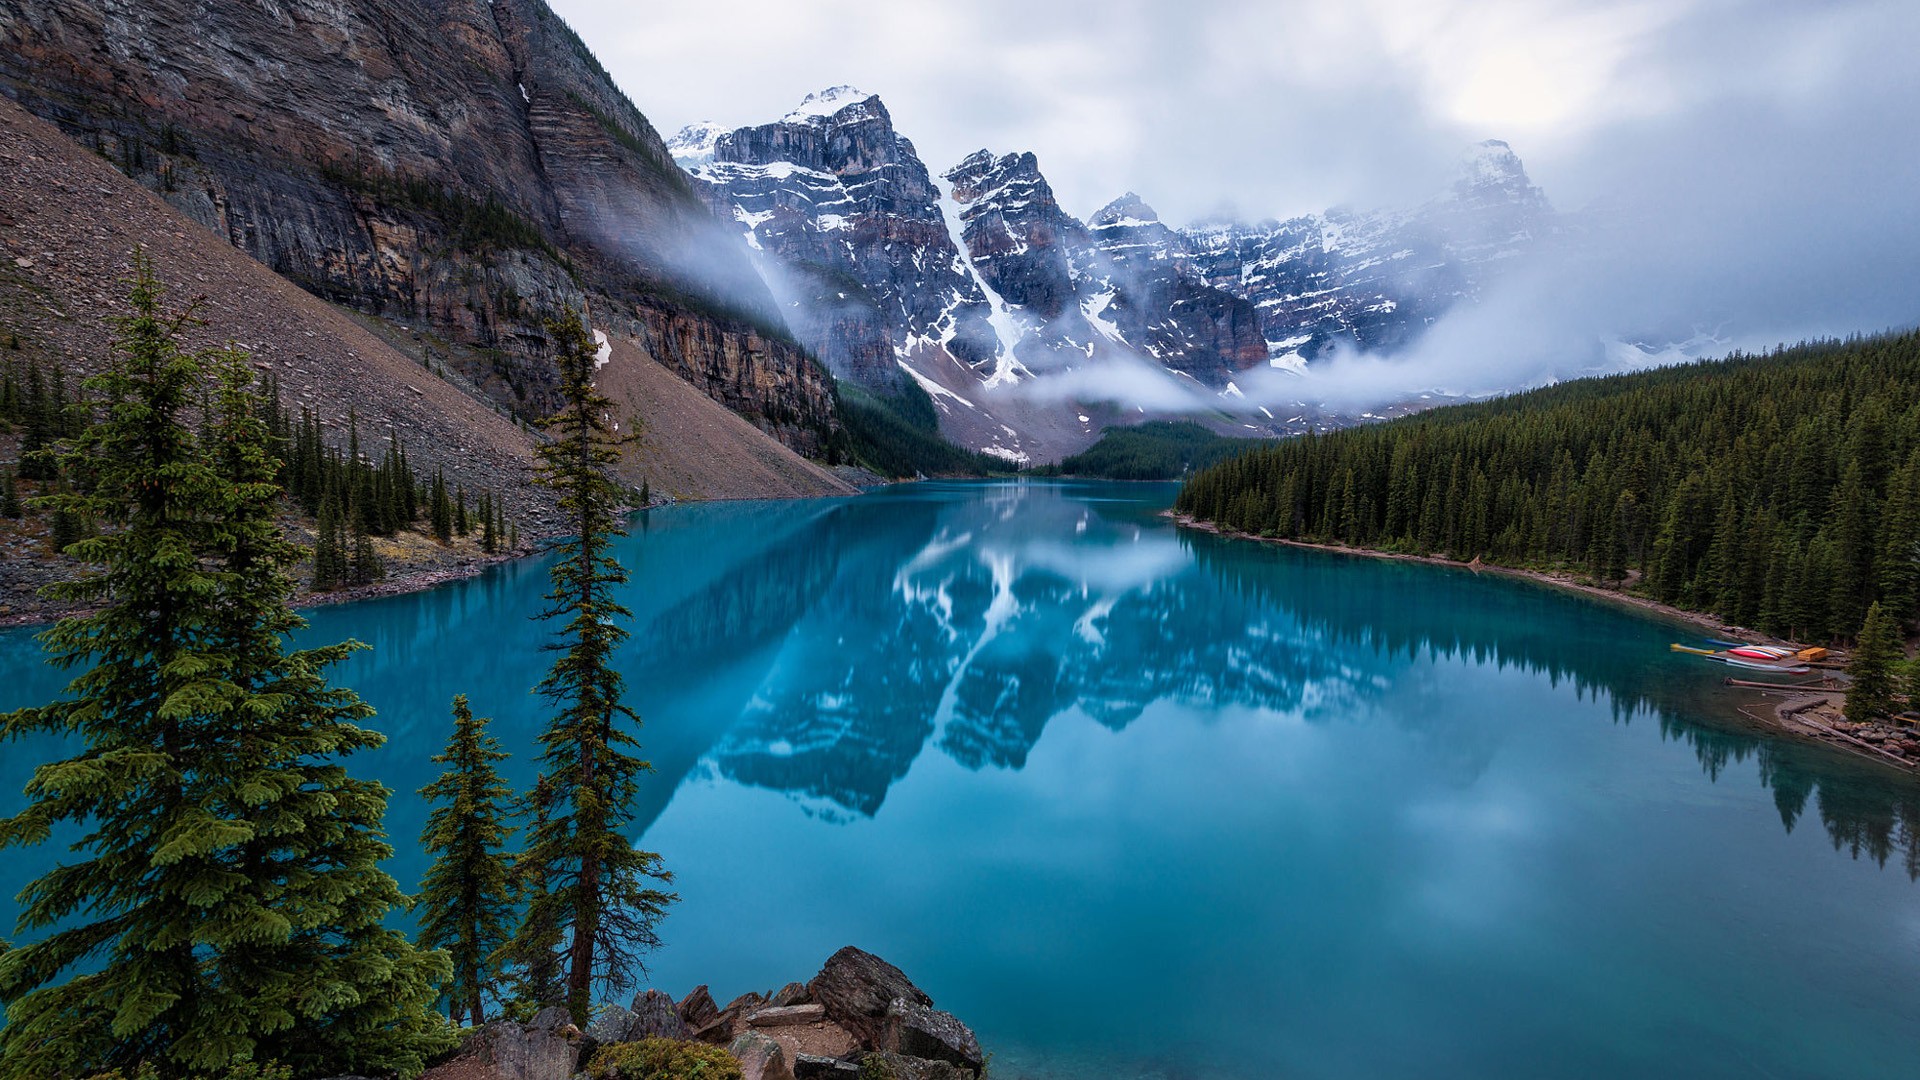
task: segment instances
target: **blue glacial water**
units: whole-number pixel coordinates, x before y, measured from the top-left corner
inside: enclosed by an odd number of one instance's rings
[[[1920,784],[1822,749],[1773,740],[1738,723],[1719,669],[1665,649],[1685,631],[1609,604],[1499,577],[1180,534],[1160,516],[1172,487],[1077,484],[918,484],[842,500],[685,506],[639,517],[621,556],[633,572],[634,637],[622,660],[652,763],[635,832],[675,870],[681,902],[663,925],[650,981],[677,996],[703,982],[721,999],[807,977],[833,949],[852,942],[891,959],[980,1032],[999,1080],[1027,1077],[1914,1077],[1920,1067]],[[464,691],[515,757],[508,771],[524,785],[542,710],[528,691],[542,671],[544,564],[534,559],[449,588],[312,612],[311,641],[356,637],[371,646],[338,672],[375,707],[389,744],[353,763],[392,786],[393,873],[410,889],[422,873],[420,788],[449,730],[448,699]],[[47,699],[61,686],[25,631],[0,635],[0,709]],[[60,752],[50,740],[0,746],[0,813],[13,811],[32,766]],[[50,846],[0,860],[5,897],[61,856]]]

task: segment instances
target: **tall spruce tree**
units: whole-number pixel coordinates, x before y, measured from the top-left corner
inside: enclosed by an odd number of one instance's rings
[[[640,775],[652,767],[635,754],[637,717],[623,702],[624,681],[613,662],[615,648],[629,635],[620,622],[631,614],[614,596],[629,577],[609,548],[624,532],[618,516],[624,493],[607,472],[619,459],[622,439],[612,426],[612,402],[598,393],[592,382],[594,347],[578,315],[570,312],[548,326],[556,348],[562,407],[547,423],[554,437],[541,447],[540,481],[553,490],[571,535],[557,545],[545,618],[561,623],[553,648],[560,654],[536,690],[557,710],[540,736],[542,779],[531,800],[534,822],[515,867],[522,880],[539,882],[506,955],[524,967],[536,966],[557,943],[563,950],[565,1004],[579,1024],[587,1021],[594,984],[622,986],[644,969],[644,953],[659,944],[654,926],[675,897],[654,885],[672,880],[656,854],[636,849],[628,836]]]
[[[0,848],[44,843],[57,823],[84,824],[74,859],[23,889],[19,931],[45,935],[1,956],[0,1080],[64,1080],[116,1069],[173,1080],[279,1059],[304,1076],[343,1071],[415,1073],[451,1038],[430,1007],[445,958],[418,951],[380,923],[405,898],[377,863],[391,853],[379,830],[387,793],[379,785],[350,779],[337,758],[381,741],[357,725],[371,710],[322,674],[348,646],[287,654],[284,635],[300,624],[288,607],[290,549],[274,527],[274,463],[244,387],[245,365],[231,360],[204,438],[184,421],[207,366],[175,340],[188,317],[162,315],[159,285],[141,256],[111,364],[89,383],[105,401],[106,417],[78,437],[68,459],[86,457],[93,479],[87,491],[50,497],[50,504],[112,525],[73,549],[98,572],[48,589],[55,598],[96,608],[42,634],[52,664],[79,672],[62,700],[0,717],[0,734],[62,734],[83,744],[73,757],[39,766],[27,788],[28,807],[0,823]]]
[[[503,848],[513,831],[509,821],[511,793],[494,766],[508,757],[487,732],[488,719],[474,717],[464,694],[453,698],[454,732],[445,751],[431,760],[447,766],[440,777],[419,791],[423,798],[438,805],[430,812],[420,843],[433,858],[415,905],[422,913],[419,944],[448,952],[454,973],[443,989],[452,1020],[478,1026],[484,1022],[484,998],[493,990],[494,954],[505,944],[512,921],[513,899],[508,879],[510,860]]]
[[[432,531],[437,541],[443,545],[450,543],[453,529],[453,509],[444,480],[443,470],[436,469],[431,482],[430,504],[430,522]]]
[[[18,491],[15,470],[7,469],[0,477],[0,517],[17,520],[23,516],[23,510]],[[489,521],[488,536],[492,535],[491,525]]]
[[[1857,638],[1848,670],[1851,680],[1846,697],[1844,712],[1848,720],[1861,723],[1893,712],[1894,696],[1897,689],[1898,665],[1903,659],[1897,625],[1876,601],[1869,608]]]

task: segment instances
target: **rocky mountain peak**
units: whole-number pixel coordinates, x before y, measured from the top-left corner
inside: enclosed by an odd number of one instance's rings
[[[694,168],[712,161],[717,141],[730,130],[714,121],[701,121],[684,127],[676,134],[667,140],[665,145],[672,156],[683,168]]]
[[[1014,210],[1025,209],[1028,199],[1039,199],[1050,205],[1054,202],[1052,191],[1039,168],[1037,158],[1032,152],[1018,152],[997,156],[984,149],[971,154],[943,175],[950,182],[952,198],[963,207],[989,198]]]
[[[1487,140],[1471,146],[1463,157],[1453,193],[1454,197],[1477,202],[1500,200],[1547,210],[1546,200],[1541,190],[1533,185],[1520,158],[1504,140]]]
[[[1119,226],[1129,227],[1153,224],[1158,224],[1160,220],[1156,212],[1135,193],[1127,192],[1098,211],[1090,218],[1089,225],[1096,230]]]
[[[780,122],[787,124],[818,124],[831,119],[858,119],[862,117],[843,118],[839,115],[856,107],[864,112],[876,111],[884,117],[886,111],[876,95],[868,94],[850,85],[841,85],[808,94],[797,108],[785,115]]]

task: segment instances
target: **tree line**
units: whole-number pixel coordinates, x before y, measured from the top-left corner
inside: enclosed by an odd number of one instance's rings
[[[504,503],[490,488],[472,498],[461,483],[449,487],[441,468],[428,473],[413,468],[398,432],[390,433],[386,450],[377,461],[362,451],[358,416],[349,410],[345,446],[333,445],[321,420],[305,407],[297,418],[283,402],[277,378],[268,376],[255,399],[274,451],[275,481],[305,516],[315,521],[309,586],[317,592],[368,584],[385,577],[385,567],[373,541],[421,526],[442,546],[478,532],[480,550],[489,555],[518,547],[517,525],[507,519]],[[88,462],[65,459],[58,448],[79,436],[90,422],[93,405],[79,389],[71,391],[59,366],[45,372],[36,359],[18,360],[10,356],[0,361],[0,422],[19,432],[19,464],[0,472],[0,517],[19,519],[29,507],[28,483],[46,492],[83,491],[92,479]],[[54,501],[51,513],[51,541],[58,551],[89,534],[95,524],[82,504]]]
[[[671,896],[660,859],[627,840],[642,761],[614,658],[628,613],[615,596],[627,575],[611,552],[625,493],[605,472],[621,451],[611,406],[591,385],[593,346],[577,314],[549,324],[565,405],[552,419],[537,480],[552,489],[574,535],[556,546],[546,617],[555,625],[553,666],[537,688],[553,711],[539,746],[541,774],[529,792],[511,793],[493,767],[505,755],[459,696],[442,777],[422,791],[436,806],[421,840],[435,857],[420,894],[410,898],[380,866],[392,854],[382,826],[388,790],[350,774],[346,759],[381,746],[368,704],[327,675],[358,643],[293,649],[296,549],[277,523],[289,473],[270,397],[238,350],[183,351],[175,336],[190,314],[166,314],[151,266],[140,256],[111,360],[87,382],[97,415],[56,450],[61,469],[87,469],[87,485],[35,496],[42,508],[83,514],[101,527],[66,550],[92,570],[49,591],[86,608],[40,635],[51,663],[75,673],[60,699],[0,716],[0,737],[63,735],[78,749],[34,770],[24,810],[0,820],[0,849],[48,843],[59,827],[80,830],[70,858],[20,891],[19,947],[0,942],[0,1080],[294,1080],[343,1074],[414,1076],[457,1041],[455,1022],[482,1023],[490,1002],[521,1010],[563,1004],[584,1028],[595,989],[625,984],[640,967]],[[417,941],[385,925],[388,915],[411,906],[421,917]]]
[[[1911,627],[1920,615],[1920,333],[1812,342],[1755,355],[1570,383],[1358,428],[1288,439],[1220,463],[1191,478],[1178,497],[1177,512],[1255,535],[1571,571],[1787,638],[1820,642],[1856,637],[1875,604],[1892,623]]]

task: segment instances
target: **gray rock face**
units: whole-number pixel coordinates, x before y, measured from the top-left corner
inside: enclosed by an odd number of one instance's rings
[[[631,1042],[654,1037],[677,1039],[689,1039],[693,1031],[680,1015],[672,998],[659,990],[648,989],[637,994],[629,1007],[609,1006],[601,1010],[587,1032],[597,1044]]]
[[[940,204],[940,192],[909,141],[897,133],[880,98],[841,87],[810,96],[801,108],[776,122],[715,135],[703,128],[682,133],[675,146],[720,217],[740,223],[794,329],[838,375],[869,387],[887,389],[903,378],[896,361],[939,340],[966,362],[990,366],[995,348],[985,297],[965,270]]]
[[[762,1033],[750,1031],[742,1034],[728,1046],[728,1051],[740,1061],[744,1080],[795,1080],[784,1049],[778,1042]]]
[[[804,1054],[795,1056],[793,1073],[796,1080],[858,1080],[860,1069],[856,1064],[841,1059]]]
[[[543,323],[566,306],[589,308],[595,323],[639,340],[653,357],[799,450],[817,449],[837,428],[828,380],[800,349],[759,331],[781,319],[734,228],[713,219],[645,118],[543,0],[511,0],[449,5],[420,0],[353,0],[288,6],[221,0],[147,0],[131,6],[109,0],[0,0],[0,87],[21,104],[123,164],[124,171],[262,263],[323,298],[433,330],[459,347],[450,360],[502,403],[531,414],[550,412],[556,391]]]
[[[814,1000],[823,1006],[825,1015],[867,1045],[881,1045],[889,1007],[897,1000],[930,1009],[933,1003],[900,969],[877,956],[849,945],[834,954],[807,987]]]
[[[912,1057],[889,1051],[877,1051],[875,1055],[885,1061],[897,1080],[976,1080],[977,1072],[949,1062]]]
[[[492,1021],[467,1040],[453,1058],[429,1071],[423,1080],[430,1080],[437,1072],[470,1078],[476,1066],[489,1067],[495,1080],[569,1080],[580,1067],[589,1040],[573,1024],[565,1008],[552,1007],[542,1010],[530,1023],[524,1025],[510,1021]]]
[[[629,1007],[632,1017],[627,1041],[657,1037],[676,1039],[690,1039],[691,1029],[678,1013],[676,1004],[669,994],[649,988],[637,994]]]
[[[771,1006],[753,1011],[746,1018],[749,1025],[758,1028],[767,1028],[814,1023],[825,1019],[824,1007],[818,1004],[788,1006]]]
[[[984,1056],[973,1032],[955,1016],[904,998],[896,998],[891,1002],[885,1016],[879,1047],[911,1057],[948,1062],[978,1072],[984,1063]]]

